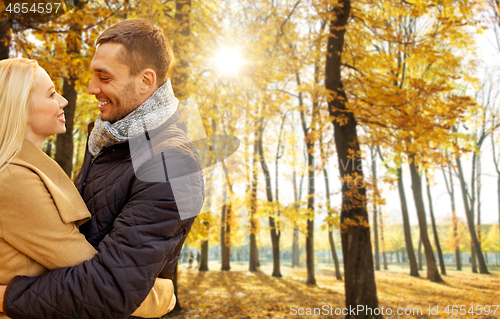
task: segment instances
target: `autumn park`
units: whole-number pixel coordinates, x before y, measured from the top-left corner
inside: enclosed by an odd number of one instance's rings
[[[350,318],[433,318],[500,318],[500,304],[500,0],[213,0],[98,0],[62,2],[61,13],[48,13],[48,5],[60,4],[51,0],[42,0],[46,14],[23,14],[18,0],[0,2],[0,59],[19,57],[34,59],[49,73],[57,89],[69,102],[65,110],[67,132],[48,139],[42,150],[54,159],[74,181],[82,164],[90,125],[99,115],[96,98],[86,91],[93,74],[89,68],[98,35],[116,22],[136,18],[151,20],[164,31],[176,56],[170,75],[181,118],[179,125],[197,146],[197,140],[208,139],[210,146],[211,162],[204,164],[205,202],[183,246],[174,280],[177,302],[175,309],[163,318],[284,318],[305,317]]]

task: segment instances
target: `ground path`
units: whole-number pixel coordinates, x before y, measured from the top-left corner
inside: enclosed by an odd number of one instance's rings
[[[299,312],[304,314],[317,308],[316,315],[322,310],[323,314],[330,312],[334,315],[313,316],[319,318],[339,318],[334,314],[335,308],[344,308],[344,283],[335,279],[334,271],[327,269],[317,269],[317,286],[308,286],[303,283],[306,276],[305,269],[294,269],[287,267],[282,268],[283,278],[270,277],[271,269],[269,265],[262,266],[262,272],[252,273],[247,271],[247,265],[233,263],[231,272],[213,271],[201,272],[181,266],[179,279],[180,283],[179,294],[183,311],[179,314],[167,317],[176,319],[217,318],[291,318],[311,316],[298,316]],[[491,275],[481,275],[464,272],[449,271],[449,275],[443,277],[446,284],[436,284],[424,279],[413,278],[400,270],[376,272],[376,278],[380,307],[384,306],[384,314],[391,310],[393,315],[384,315],[385,318],[397,317],[402,318],[500,318],[500,306],[494,316],[492,307],[489,315],[453,315],[453,305],[457,305],[455,312],[459,311],[461,304],[468,312],[474,305],[474,313],[478,312],[477,305],[500,305],[500,272],[495,272]],[[409,312],[413,311],[413,315],[396,316],[397,310]],[[437,305],[438,315],[428,316],[429,306],[435,310]],[[210,269],[220,269],[220,266],[210,264]],[[450,305],[448,314],[444,313],[447,305]]]

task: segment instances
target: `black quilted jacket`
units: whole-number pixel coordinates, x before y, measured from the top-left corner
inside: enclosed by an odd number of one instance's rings
[[[204,183],[198,153],[186,136],[175,124],[178,118],[177,113],[159,128],[141,137],[133,143],[119,143],[103,149],[94,161],[87,149],[82,169],[77,178],[76,185],[92,215],[92,219],[79,229],[99,252],[92,259],[74,267],[55,270],[38,277],[16,277],[9,283],[4,302],[4,312],[12,318],[126,318],[137,308],[153,286],[155,277],[172,278],[182,246],[197,214],[201,209],[204,198]]]

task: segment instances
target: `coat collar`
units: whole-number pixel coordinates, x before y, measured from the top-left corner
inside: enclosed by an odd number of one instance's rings
[[[78,226],[90,218],[90,214],[86,206],[72,182],[59,165],[51,158],[29,141],[25,139],[21,149],[17,156],[12,160],[11,164],[26,167],[38,175],[50,193],[59,212],[61,219],[64,223],[76,222]]]

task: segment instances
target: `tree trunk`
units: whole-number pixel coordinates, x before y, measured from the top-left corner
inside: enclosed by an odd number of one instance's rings
[[[52,157],[53,143],[52,138],[48,139],[47,140],[47,146],[45,150],[45,153],[50,157]]]
[[[377,210],[377,202],[376,197],[378,197],[377,178],[376,157],[374,153],[374,148],[370,147],[371,158],[372,160],[371,164],[373,183],[373,227],[374,231],[375,251],[375,270],[380,270],[380,259],[379,246],[378,233]]]
[[[498,207],[499,221],[498,225],[499,229],[499,237],[500,235],[500,173],[499,164],[496,156],[495,145],[495,141],[494,134],[490,134],[491,140],[492,150],[493,160],[497,174],[497,195]]]
[[[202,218],[203,222],[203,226],[206,230],[207,235],[205,239],[201,245],[201,251],[200,262],[198,270],[201,271],[209,271],[208,263],[209,255],[209,244],[210,224],[212,221],[212,212],[210,211],[197,218]],[[212,202],[211,197],[211,188],[208,188],[205,195],[206,199],[205,205],[206,203],[209,208]],[[205,184],[207,184],[211,181],[213,174],[213,170],[210,170],[208,174],[205,174]],[[215,123],[216,122],[212,121],[212,126],[215,132]]]
[[[256,240],[256,233],[257,231],[256,226],[255,215],[257,211],[257,188],[258,176],[257,172],[258,150],[258,137],[256,132],[255,140],[254,144],[253,165],[252,175],[251,196],[250,222],[250,242],[249,265],[249,271],[253,272],[257,272],[258,262],[258,252]]]
[[[189,48],[188,44],[191,40],[190,18],[191,8],[191,0],[175,0],[176,7],[174,20],[179,28],[175,31],[176,41],[174,41],[173,49],[175,57],[172,75],[171,78],[173,93],[174,91],[176,97],[181,101],[189,97],[190,71],[189,61],[191,52],[186,52],[185,48]]]
[[[456,267],[458,271],[461,271],[462,269],[462,265],[460,249],[458,248],[455,249]],[[456,230],[456,228],[453,229]],[[456,227],[456,222],[455,225]],[[455,217],[456,219],[456,216]]]
[[[472,163],[471,186],[472,191],[471,192],[471,196],[469,197],[470,203],[470,215],[474,225],[475,210],[476,194],[475,190],[476,174],[476,163],[477,157],[474,153]],[[476,251],[475,250],[473,246],[473,243],[471,241],[471,270],[473,273],[477,273]],[[476,237],[477,235],[477,230],[474,226],[474,232],[476,232]],[[479,243],[479,239],[478,237],[478,241]]]
[[[379,271],[380,269],[380,254],[379,249],[378,232],[377,213],[377,207],[375,203],[373,205],[373,215],[374,213],[373,220],[374,235],[375,245],[375,270]]]
[[[230,224],[231,226],[232,210],[232,205],[233,204],[229,203],[227,204],[226,219],[225,241],[226,251],[226,263],[223,270],[229,270],[231,269],[230,265],[231,257],[231,229]]]
[[[429,204],[430,214],[432,225],[433,233],[439,261],[441,273],[442,275],[446,275],[446,270],[443,257],[442,251],[440,245],[434,214],[433,209],[432,198],[430,188],[430,182],[426,174],[426,185]]]
[[[474,222],[471,209],[469,205],[469,201],[467,197],[468,191],[467,193],[466,185],[461,164],[460,158],[457,157],[456,160],[458,168],[459,176],[462,192],[463,197],[464,205],[466,212],[467,221],[472,244],[474,248],[475,253],[477,253],[477,257],[479,265],[479,269],[481,274],[489,274],[484,258],[483,254],[476,235],[475,229]]]
[[[66,133],[57,135],[55,159],[56,161],[70,178],[72,177],[73,159],[73,149],[74,151],[73,138],[74,118],[78,94],[76,90],[76,82],[78,79],[78,74],[70,69],[69,74],[63,78],[63,95],[68,101],[68,105],[64,108],[66,123]],[[67,36],[67,53],[74,58],[80,56],[81,40],[81,27],[77,24],[72,24],[70,27],[71,32]]]
[[[250,235],[250,246],[249,267],[249,271],[254,272],[258,271],[258,259],[257,261],[258,255],[258,251],[256,243],[256,236],[253,232]],[[255,227],[253,222],[251,222],[251,227]]]
[[[306,125],[305,112],[303,107],[300,108],[300,114],[305,143],[306,143],[307,155],[307,162],[309,182],[308,184],[307,217],[306,254],[306,263],[307,273],[306,284],[312,285],[316,285],[314,262],[315,264],[314,247],[314,230],[315,208],[315,162],[314,155],[316,128],[316,123],[319,116],[319,94],[320,74],[319,55],[321,47],[318,41],[316,44],[316,51],[319,53],[314,57],[314,64],[313,83],[314,92],[312,98],[312,119],[309,126]],[[299,102],[302,107],[303,104],[302,91],[299,94]],[[323,21],[321,24],[320,30],[324,30],[327,24]],[[296,76],[298,86],[300,87],[300,78],[297,71]]]
[[[255,261],[257,269],[258,268],[260,268],[261,264],[260,265],[259,252],[257,245],[256,248],[256,252],[257,252],[255,256],[256,261]]]
[[[411,179],[412,181],[412,190],[416,208],[418,219],[421,239],[424,247],[424,251],[426,258],[427,278],[433,282],[443,283],[443,281],[438,271],[431,244],[428,237],[426,217],[422,194],[421,177],[418,172],[415,160],[415,156],[413,155],[409,155]]]
[[[294,227],[293,230],[293,235],[292,254],[292,268],[300,266],[299,265],[299,231],[298,227]]]
[[[329,241],[332,257],[334,261],[336,277],[338,280],[342,280],[342,276],[341,276],[338,257],[336,251],[333,234],[333,223],[329,222],[328,227],[328,235]],[[325,181],[326,196],[327,202],[327,207],[328,215],[330,218],[332,217],[331,208],[330,194],[329,183],[328,173],[326,169],[327,168],[323,168],[323,172]]]
[[[410,270],[410,276],[419,277],[419,270],[423,270],[417,265],[417,260],[415,256],[414,247],[412,241],[411,229],[409,220],[409,216],[402,174],[403,174],[401,167],[397,169],[398,187],[398,192],[400,200],[401,209],[403,222],[403,227],[405,240],[405,244]],[[384,160],[382,154],[378,146],[378,152],[383,162]]]
[[[405,238],[405,245],[408,257],[409,264],[410,270],[410,276],[419,277],[419,270],[422,270],[421,261],[420,259],[417,267],[417,261],[415,257],[414,247],[413,247],[409,216],[406,197],[405,192],[401,167],[397,169],[398,173],[398,191],[400,199],[401,209],[403,221],[404,234]]]
[[[314,208],[315,180],[314,161],[314,157],[313,152],[314,144],[307,143],[308,155],[309,179],[308,196],[308,201],[307,208],[308,212],[307,225],[306,248],[306,261],[307,273],[306,284],[312,285],[316,284],[314,264]]]
[[[292,255],[292,268],[300,266],[299,265],[299,230],[295,222],[294,225],[293,232]],[[293,175],[294,198],[294,200],[296,204],[295,208],[295,212],[297,213],[300,207],[299,206],[299,199],[301,198],[302,188],[298,189],[298,187],[296,179],[296,173],[294,168],[292,175]],[[301,179],[301,183],[304,180],[302,179]],[[302,186],[302,183],[299,184]]]
[[[209,270],[208,265],[208,257],[209,247],[209,243],[208,239],[204,241],[201,246],[201,255],[200,260],[199,271],[207,271]]]
[[[221,271],[228,270],[230,269],[225,269],[225,264],[227,264],[226,257],[226,245],[225,241],[226,239],[225,232],[226,220],[225,222],[226,214],[226,205],[224,205],[221,210],[221,214],[220,235],[220,239],[221,259]],[[225,198],[226,194],[225,195],[224,193],[223,198]]]
[[[77,97],[77,93],[75,85],[76,78],[71,78],[65,77],[63,80],[63,95],[66,100],[68,100],[68,104],[64,109],[66,124],[65,122],[66,129],[66,133],[57,135],[55,159],[58,164],[62,167],[64,171],[70,178],[72,177],[73,157],[73,152],[74,148],[73,141],[74,116],[76,107]]]
[[[274,211],[268,213],[268,216],[273,255],[273,269],[272,276],[277,277],[282,277],[280,270],[280,242],[279,244],[280,236],[279,231],[278,231],[274,216]],[[271,179],[270,172],[267,166],[265,159],[263,147],[263,139],[264,127],[265,126],[261,125],[259,132],[257,143],[258,147],[259,159],[262,169],[264,173],[266,186],[266,195],[268,203],[271,205],[273,204],[272,184]]]
[[[282,141],[283,131],[286,120],[287,113],[284,113],[279,135],[278,144],[276,151],[275,162],[275,196],[276,210],[275,215],[277,219],[276,225],[270,226],[272,227],[271,232],[272,241],[273,245],[273,276],[277,277],[281,277],[280,266],[280,246],[281,226],[279,222],[280,218],[281,210],[279,198],[279,160],[284,154],[284,145]],[[273,236],[273,229],[274,231],[274,239]],[[271,220],[269,220],[270,224],[271,225]]]
[[[500,235],[500,175],[499,173],[497,180],[497,196],[498,200],[499,214],[499,237]]]
[[[460,253],[460,247],[458,241],[459,240],[454,240],[457,241],[455,251],[455,261],[457,265],[457,270],[462,270],[462,257]],[[453,219],[453,230],[454,238],[458,238],[457,231],[457,215],[455,211],[453,211],[451,219],[452,217]]]
[[[231,204],[229,203],[224,205],[222,209],[221,218],[221,271],[230,271],[230,226],[229,221],[231,213]],[[224,199],[226,195],[224,193],[223,197]]]
[[[70,68],[67,76],[63,78],[63,95],[69,103],[64,109],[66,124],[66,133],[57,135],[56,146],[55,161],[60,165],[65,172],[70,178],[72,177],[74,144],[73,139],[74,119],[77,101],[78,93],[76,89],[76,81],[80,78],[79,69],[75,68]],[[81,55],[81,47],[82,27],[79,23],[74,23],[69,26],[70,31],[66,37],[66,41],[67,45],[66,50],[67,54],[73,58],[79,58]],[[75,12],[81,10],[85,4],[84,2],[79,2],[74,9]]]
[[[221,266],[221,271],[229,271],[231,267],[230,266],[230,258],[231,254],[230,249],[231,244],[230,227],[231,214],[232,208],[231,203],[227,203],[227,204],[223,206],[221,213]],[[227,168],[223,162],[222,165],[227,177]],[[227,194],[224,188],[223,195],[225,199]],[[230,193],[232,197],[233,195],[232,189],[230,185]],[[227,184],[231,185],[229,180]]]
[[[178,264],[177,262],[176,267],[173,279],[172,278],[174,289],[174,293],[176,297],[176,303],[173,310],[172,309],[171,313],[174,313],[182,310],[180,303],[178,291]]]
[[[270,229],[271,235],[272,244],[273,258],[273,269],[272,276],[275,277],[282,277],[280,270],[280,242],[279,244],[280,235],[276,228],[277,227],[275,223],[274,218],[270,217],[269,218],[269,223],[271,230]]]
[[[481,234],[481,202],[480,198],[481,188],[481,158],[478,158],[477,163],[477,223],[476,227],[479,246],[480,246],[482,251],[481,243],[482,241]],[[487,253],[485,253],[485,262],[487,265]]]
[[[308,182],[308,189],[307,212],[308,210],[306,233],[306,263],[307,273],[306,284],[312,285],[316,284],[314,264],[314,239],[315,197],[315,172],[314,151],[315,141],[313,136],[315,129],[315,117],[317,117],[319,109],[317,99],[313,99],[312,120],[309,127],[306,124],[304,108],[301,108],[300,113],[301,120],[307,152]],[[314,72],[315,86],[319,81],[319,66],[316,58],[314,66]],[[302,91],[299,94],[299,104],[303,107],[303,102]],[[301,84],[300,78],[298,73],[296,73],[296,77],[297,85],[300,86]]]
[[[457,230],[457,222],[456,211],[454,210],[452,211],[453,227],[453,232],[455,240],[455,250],[456,266],[457,270],[461,271],[462,269],[462,265],[461,256],[458,239]]]
[[[462,270],[462,264],[460,251],[458,233],[457,234],[458,224],[457,226],[458,221],[456,215],[454,188],[453,179],[451,171],[451,164],[448,164],[449,184],[444,170],[442,171],[445,182],[448,192],[450,196],[452,213],[452,219],[453,235],[455,251],[456,266],[457,270]]]
[[[306,233],[306,263],[307,273],[306,284],[312,285],[316,284],[314,264],[314,210],[315,206],[314,201],[315,190],[314,151],[314,142],[309,134],[309,130],[313,130],[313,128],[308,128],[306,124],[304,110],[301,110],[300,112],[303,131],[306,144],[307,154],[308,180],[308,189],[307,212],[308,210]],[[299,103],[302,107],[303,104],[302,91],[299,94]],[[297,86],[301,85],[299,74],[296,73]],[[313,117],[318,110],[314,108],[314,102],[313,105]],[[317,70],[317,68],[315,64],[315,74]]]
[[[419,236],[418,253],[418,268],[419,270],[423,270],[423,266],[422,249],[422,242],[420,237]]]
[[[329,114],[335,118],[332,122],[334,129],[334,135],[339,165],[339,172],[343,182],[342,189],[341,230],[342,247],[344,263],[345,289],[345,300],[347,308],[356,308],[360,306],[373,309],[378,307],[378,301],[376,289],[369,224],[366,202],[366,190],[363,183],[363,175],[359,143],[356,130],[357,124],[354,114],[348,111],[346,105],[347,97],[344,91],[341,76],[342,57],[346,28],[350,14],[351,4],[350,0],[340,0],[338,6],[333,10],[330,22],[325,71],[325,87],[331,94],[328,99]],[[360,311],[355,317],[348,314],[346,318],[367,318],[382,317]],[[353,179],[359,179],[360,183],[353,183]],[[336,120],[343,118],[342,125]],[[354,161],[351,166],[349,161]]]
[[[384,225],[382,215],[382,211],[380,207],[379,207],[380,225],[381,237],[381,241],[383,249],[382,250],[383,262],[384,270],[388,270],[387,263],[386,253],[385,249],[384,232]]]
[[[476,273],[478,272],[477,270],[476,253],[474,247],[475,246],[471,243],[471,262],[471,269],[472,273]]]
[[[11,38],[11,27],[10,20],[6,17],[6,13],[4,18],[4,15],[0,16],[0,60],[8,59],[9,57],[10,46]]]

